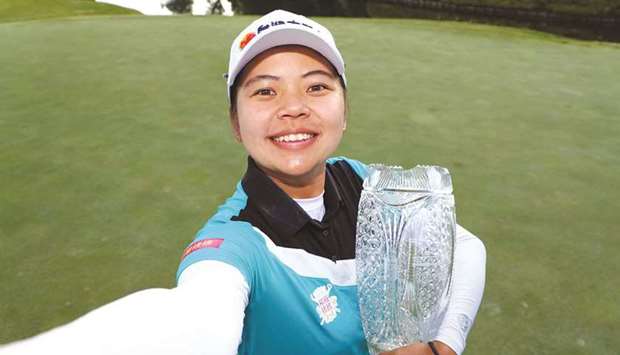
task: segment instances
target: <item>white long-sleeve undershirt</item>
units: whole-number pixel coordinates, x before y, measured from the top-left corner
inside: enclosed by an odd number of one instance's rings
[[[189,267],[182,277],[183,283],[172,289],[148,289],[131,294],[99,308],[72,322],[26,340],[16,342],[0,348],[0,355],[38,355],[43,354],[88,355],[227,355],[236,354],[243,326],[244,310],[248,301],[249,288],[242,275],[235,267],[220,262],[206,261],[197,268]]]
[[[235,355],[241,339],[244,314],[250,291],[248,285],[240,271],[231,265],[222,262],[209,260],[193,264],[181,273],[177,287],[172,289],[149,289],[129,295],[97,309],[70,323],[26,340],[0,347],[0,355],[60,354],[69,355],[87,354],[100,355],[128,354],[135,355],[162,355],[166,354],[187,355]],[[459,355],[464,350],[466,339],[480,304],[484,287],[486,254],[482,241],[458,225],[456,238],[452,293],[446,315],[436,338],[449,346]]]
[[[453,268],[452,289],[447,310],[442,323],[435,338],[451,347],[457,354],[461,354],[465,348],[467,336],[473,324],[482,299],[485,283],[486,250],[482,241],[462,227],[457,225]]]

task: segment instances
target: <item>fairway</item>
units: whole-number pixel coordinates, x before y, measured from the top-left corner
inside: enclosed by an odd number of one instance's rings
[[[362,161],[403,165],[430,164],[446,166],[453,174],[458,222],[480,237],[488,249],[486,294],[464,353],[471,355],[579,354],[616,355],[620,346],[620,307],[618,303],[620,180],[620,45],[570,40],[530,31],[460,23],[430,21],[326,18],[321,20],[334,34],[346,60],[349,89],[348,128],[338,153]],[[159,17],[117,16],[0,23],[0,344],[32,335],[68,321],[94,308],[141,288],[172,287],[181,252],[205,221],[232,191],[245,168],[245,153],[229,131],[224,78],[230,41],[248,23],[249,17]]]

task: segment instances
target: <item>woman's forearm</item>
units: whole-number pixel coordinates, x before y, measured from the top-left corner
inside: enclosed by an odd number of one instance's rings
[[[237,353],[237,348],[240,341],[245,307],[247,303],[247,285],[242,276],[236,269],[224,264],[223,268],[212,267],[213,272],[201,273],[196,278],[188,276],[188,280],[173,289],[148,289],[129,295],[97,309],[70,323],[28,339],[0,347],[0,355],[33,355],[48,354],[81,355],[85,354],[98,355],[126,354],[131,355],[196,355],[206,353],[220,355],[232,355]]]
[[[478,238],[460,226],[457,226],[457,231],[454,260],[452,292],[446,314],[435,339],[451,348],[456,354],[460,354],[464,351],[468,334],[472,326],[482,299],[485,284],[486,252],[484,245]]]

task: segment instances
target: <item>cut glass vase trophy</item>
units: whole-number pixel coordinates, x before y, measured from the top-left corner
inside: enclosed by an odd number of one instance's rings
[[[360,312],[364,331],[371,354],[376,354],[420,341],[430,341],[435,336],[444,316],[450,295],[456,224],[454,200],[450,175],[447,169],[436,166],[417,166],[410,170],[380,165],[370,165],[369,176],[365,179],[359,205],[357,228],[356,253],[357,280]]]

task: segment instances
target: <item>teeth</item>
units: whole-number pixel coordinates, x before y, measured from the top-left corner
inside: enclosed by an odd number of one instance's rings
[[[304,133],[299,133],[295,134],[290,134],[273,138],[275,142],[294,142],[306,140],[312,138],[313,136],[312,134]]]

